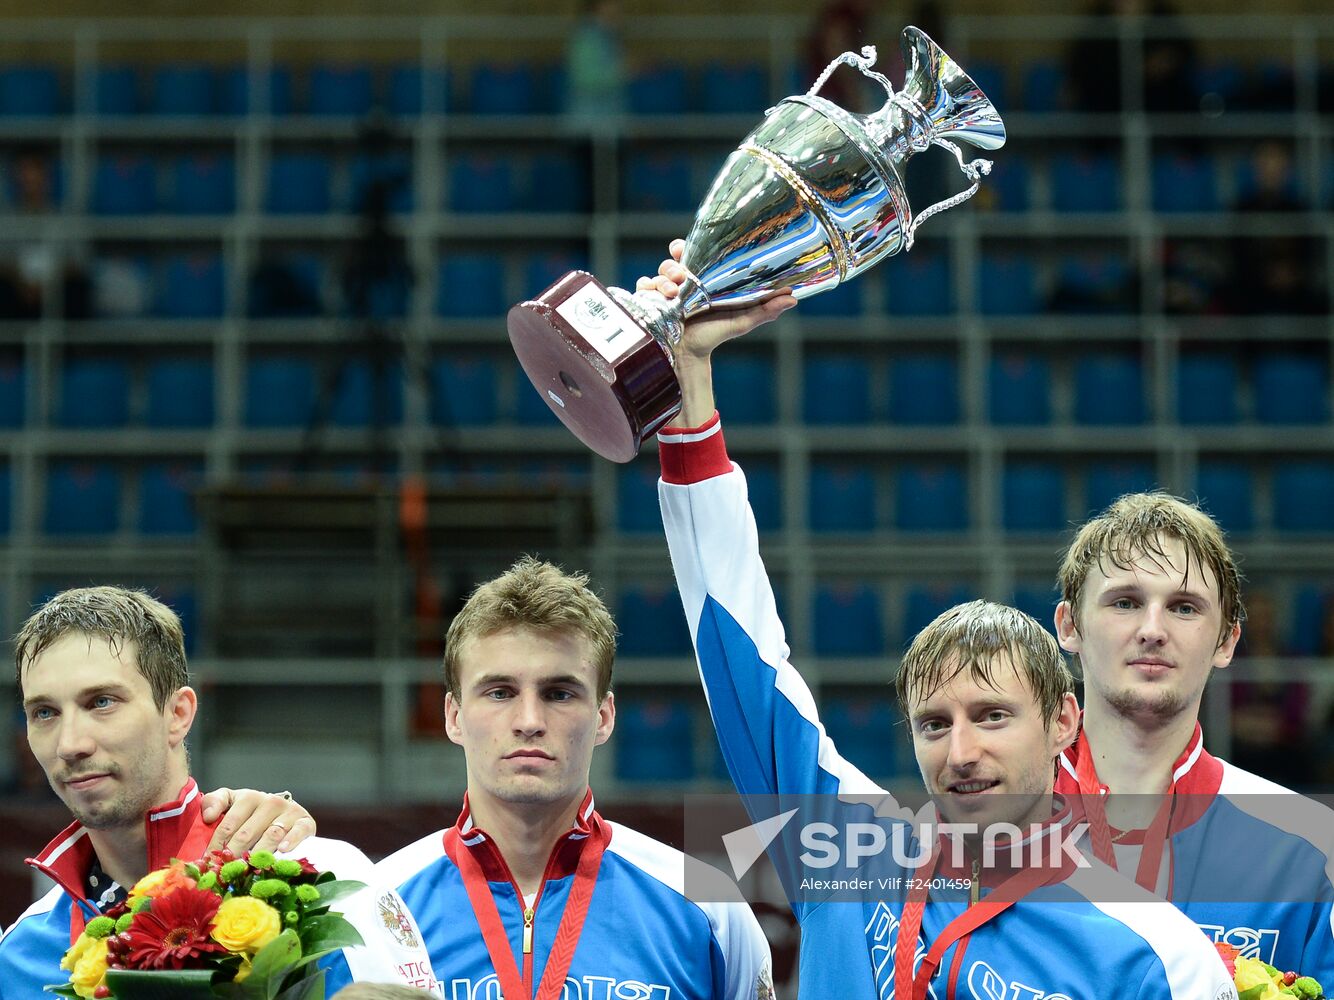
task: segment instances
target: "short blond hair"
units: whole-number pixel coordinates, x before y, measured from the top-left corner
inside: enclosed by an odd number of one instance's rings
[[[1055,638],[1032,617],[1012,607],[978,599],[949,608],[918,633],[904,655],[895,677],[896,694],[905,716],[910,716],[912,704],[929,698],[965,672],[975,681],[993,688],[998,687],[995,671],[1003,654],[1030,689],[1047,729],[1059,717],[1066,695],[1073,693],[1074,680]]]
[[[1218,642],[1220,646],[1234,626],[1244,621],[1245,613],[1241,595],[1241,573],[1219,525],[1196,505],[1159,491],[1125,494],[1078,530],[1061,563],[1058,581],[1064,600],[1069,603],[1074,624],[1078,628],[1079,607],[1089,573],[1106,562],[1120,570],[1129,570],[1138,559],[1147,558],[1165,570],[1168,562],[1163,539],[1180,540],[1187,553],[1187,565],[1182,567],[1183,581],[1189,577],[1190,563],[1209,568],[1217,581],[1222,615]]]
[[[134,643],[137,655],[137,669],[150,685],[156,707],[161,710],[176,692],[189,683],[182,623],[175,612],[145,591],[109,586],[68,589],[51,598],[25,621],[13,640],[18,689],[22,694],[24,670],[51,645],[72,633],[104,638],[118,657],[127,643]]]
[[[600,703],[610,689],[617,634],[613,618],[600,597],[590,588],[587,574],[567,573],[553,564],[525,555],[502,575],[478,586],[446,631],[444,665],[447,689],[458,699],[462,695],[459,671],[461,651],[466,643],[513,627],[580,637],[589,644],[597,674],[597,698]]]

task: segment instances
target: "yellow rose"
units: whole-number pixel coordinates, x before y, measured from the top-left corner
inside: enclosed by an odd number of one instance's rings
[[[253,955],[278,936],[281,926],[279,911],[262,901],[246,895],[225,899],[214,917],[213,939],[230,951]]]
[[[1238,993],[1262,985],[1267,987],[1259,996],[1260,1000],[1280,1000],[1282,995],[1263,963],[1257,959],[1238,957],[1235,961],[1235,984]]]
[[[78,995],[86,1000],[92,1000],[98,987],[104,984],[107,967],[107,939],[91,940],[93,945],[85,949],[74,965],[71,975],[71,983]]]
[[[93,938],[86,934],[81,934],[72,946],[68,949],[61,961],[60,968],[66,971],[71,971],[87,951],[94,945],[98,943],[98,939]]]

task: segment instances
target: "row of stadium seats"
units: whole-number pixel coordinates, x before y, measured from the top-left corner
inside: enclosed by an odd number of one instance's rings
[[[801,419],[813,427],[887,423],[905,426],[956,426],[962,419],[957,360],[950,354],[910,353],[876,365],[863,354],[820,352],[809,355],[802,372]],[[166,356],[149,359],[141,371],[128,359],[100,356],[68,358],[59,371],[49,423],[61,428],[113,428],[129,426],[207,428],[214,424],[215,371],[209,357]],[[1183,355],[1178,361],[1172,418],[1187,426],[1232,426],[1247,421],[1268,425],[1320,425],[1329,419],[1329,372],[1323,357],[1279,351],[1261,356],[1244,369],[1237,356],[1219,352]],[[323,382],[339,375],[330,417],[339,426],[364,426],[371,420],[372,370],[369,359],[351,358],[344,365],[289,353],[252,357],[245,366],[243,420],[249,427],[300,427],[309,422]],[[429,370],[432,422],[447,426],[545,423],[550,419],[547,407],[517,372],[513,359],[468,355],[435,359]],[[1150,417],[1146,376],[1136,353],[1094,353],[1073,360],[1073,423],[1089,427],[1143,425]],[[1047,426],[1054,422],[1053,362],[1042,355],[1007,350],[990,361],[986,418],[996,426]],[[776,370],[768,357],[742,356],[718,361],[716,381],[729,424],[773,424],[778,420]],[[24,365],[13,358],[0,359],[0,428],[24,427],[28,377]],[[396,363],[384,369],[382,392],[391,403],[388,421],[401,421],[404,370]]]
[[[455,213],[561,212],[582,213],[591,209],[591,173],[580,153],[553,151],[543,152],[463,151],[449,153],[441,205]],[[236,210],[237,169],[233,155],[219,152],[176,155],[164,160],[145,154],[126,153],[101,156],[95,167],[87,209],[98,215],[229,214]],[[263,211],[278,215],[362,211],[372,182],[385,184],[389,211],[403,213],[415,210],[411,154],[407,150],[372,156],[311,151],[275,152],[269,159],[262,198]],[[998,158],[982,189],[981,202],[1003,213],[1047,208],[1061,213],[1108,213],[1126,210],[1123,163],[1113,154],[1071,152],[1036,161],[1012,152]],[[1256,192],[1255,168],[1251,161],[1163,152],[1150,163],[1151,208],[1158,213],[1218,212]],[[693,212],[721,162],[719,155],[659,149],[625,151],[619,189],[621,211]],[[1327,204],[1334,202],[1334,165],[1331,161],[1318,185],[1304,184],[1298,176],[1291,177],[1286,194],[1296,203]],[[58,163],[52,167],[56,203],[60,203],[64,186]]]
[[[964,533],[976,525],[969,504],[968,475],[962,460],[903,461],[888,471],[863,462],[814,460],[809,478],[808,528],[817,534],[854,536],[886,531],[919,535]],[[40,532],[53,536],[100,536],[124,530],[149,536],[192,535],[198,530],[191,496],[201,483],[202,465],[198,460],[146,461],[121,464],[100,460],[52,459],[42,489]],[[1295,534],[1334,533],[1334,511],[1327,501],[1334,489],[1334,462],[1319,459],[1275,461],[1267,475],[1235,460],[1202,460],[1191,492],[1234,535],[1263,529]],[[1154,488],[1159,483],[1152,463],[1143,459],[1088,461],[1078,471],[1058,462],[1020,458],[1006,463],[998,485],[998,515],[1001,528],[1012,535],[1061,533],[1079,519],[1101,509],[1125,492]],[[661,530],[656,499],[656,470],[620,472],[617,527],[628,533],[657,533]],[[757,524],[763,532],[783,529],[783,496],[776,467],[762,460],[746,463]],[[11,469],[0,465],[0,531],[10,529]],[[1267,478],[1270,494],[1262,505],[1257,495]],[[353,467],[346,475],[352,481],[359,474]],[[479,467],[474,478],[486,481]]]
[[[173,63],[153,67],[113,65],[98,67],[79,106],[100,115],[236,115],[267,110],[279,115],[362,116],[378,107],[394,115],[417,115],[426,110],[486,114],[538,114],[559,112],[564,106],[565,72],[554,63],[482,62],[456,73],[408,64],[330,63],[305,67],[273,66],[266,84],[267,96],[253,92],[249,68],[238,64]],[[768,67],[757,61],[709,61],[694,65],[660,63],[643,66],[627,81],[628,110],[638,114],[672,114],[684,112],[759,114],[776,98],[807,90],[812,69],[790,67],[781,72],[777,92]],[[1197,93],[1210,95],[1232,110],[1283,110],[1295,107],[1295,85],[1291,67],[1277,60],[1250,64],[1221,60],[1199,68],[1194,82]],[[967,70],[999,108],[1040,112],[1066,111],[1067,87],[1063,67],[1053,60],[1036,60],[1012,72],[1002,65],[969,59]],[[70,72],[49,64],[27,63],[0,67],[0,116],[47,116],[68,113],[75,105]]]

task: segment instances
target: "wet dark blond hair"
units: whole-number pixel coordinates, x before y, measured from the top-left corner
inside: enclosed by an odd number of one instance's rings
[[[459,671],[461,651],[466,643],[513,627],[580,637],[588,642],[597,674],[597,698],[600,703],[610,689],[613,663],[616,649],[616,626],[605,604],[589,586],[586,574],[569,574],[552,564],[525,555],[502,575],[477,587],[446,633],[444,663],[447,689],[458,699],[462,695]]]
[[[1028,686],[1047,729],[1058,718],[1066,695],[1073,692],[1074,680],[1055,638],[1030,616],[1014,608],[979,600],[954,606],[937,617],[916,636],[903,657],[895,678],[896,693],[904,714],[911,717],[911,705],[925,701],[963,674],[988,687],[998,688],[995,672],[1003,655]]]
[[[1172,568],[1165,550],[1164,540],[1179,540],[1187,552],[1187,565],[1181,568],[1183,587],[1188,581],[1191,563],[1211,570],[1218,584],[1222,616],[1218,644],[1222,644],[1233,627],[1243,621],[1245,616],[1240,590],[1241,576],[1234,557],[1218,524],[1196,505],[1157,491],[1125,495],[1079,529],[1063,558],[1058,581],[1064,600],[1069,603],[1076,629],[1087,576],[1095,566],[1101,568],[1107,563],[1120,570],[1129,570],[1138,559],[1146,558],[1165,571]]]
[[[148,682],[157,708],[163,709],[171,697],[189,682],[182,624],[175,612],[145,591],[107,586],[66,590],[51,598],[25,621],[14,638],[16,677],[20,694],[23,690],[23,673],[46,649],[69,634],[81,634],[105,639],[113,653],[119,657],[127,644],[134,643],[137,655],[137,669]]]

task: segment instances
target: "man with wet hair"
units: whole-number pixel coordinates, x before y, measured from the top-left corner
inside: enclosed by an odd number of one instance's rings
[[[1071,678],[1055,641],[1033,619],[1011,608],[979,601],[948,609],[915,638],[895,679],[923,780],[946,822],[972,824],[965,857],[943,838],[912,835],[927,860],[848,899],[805,892],[794,858],[807,865],[787,831],[770,849],[802,930],[800,980],[804,997],[1021,997],[1191,997],[1230,1000],[1236,992],[1217,954],[1179,911],[1071,848],[1071,809],[1053,796],[1055,761],[1077,736],[1078,714]],[[793,666],[759,548],[744,475],[727,453],[713,396],[711,360],[713,349],[796,304],[782,293],[761,306],[694,319],[675,348],[675,370],[682,389],[682,411],[659,436],[660,496],[668,543],[714,724],[732,780],[745,796],[809,797],[814,809],[833,810],[848,827],[884,816],[887,793],[841,756],[822,725],[810,689]],[[687,274],[674,259],[639,285],[674,297]],[[996,858],[977,850],[999,823],[1019,829]]]
[[[1198,507],[1160,492],[1125,495],[1077,531],[1061,563],[1055,625],[1062,648],[1078,658],[1085,681],[1081,734],[1061,757],[1056,789],[1087,804],[1091,853],[1184,910],[1210,937],[1279,968],[1334,983],[1334,812],[1209,754],[1198,719],[1207,680],[1231,662],[1245,618],[1238,566],[1218,524]]]

